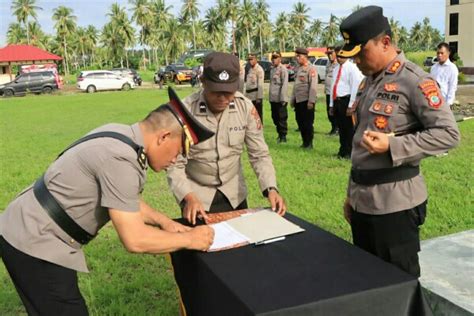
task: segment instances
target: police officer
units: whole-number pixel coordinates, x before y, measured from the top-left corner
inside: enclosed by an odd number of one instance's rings
[[[246,145],[250,162],[257,176],[262,194],[267,197],[272,209],[283,215],[286,210],[285,202],[278,192],[275,172],[269,152],[263,136],[263,129],[261,119],[252,103],[238,91],[239,61],[235,56],[219,52],[215,52],[208,55],[204,60],[203,90],[188,97],[184,101],[189,111],[195,115],[196,119],[209,129],[215,132],[215,136],[204,142],[192,147],[187,158],[182,157],[172,166],[167,171],[168,183],[183,211],[183,217],[194,224],[198,214],[206,219],[206,211],[213,212],[227,211],[247,208],[247,191],[241,163],[241,156]]]
[[[292,99],[292,105],[295,109],[296,119],[302,138],[303,144],[300,146],[305,149],[313,149],[314,119],[315,107],[317,95],[316,94],[317,82],[318,80],[316,67],[310,64],[308,58],[308,50],[304,48],[297,48],[295,51],[297,61],[299,65],[295,77]]]
[[[287,133],[287,122],[288,114],[287,110],[288,96],[288,70],[281,62],[281,53],[276,51],[272,53],[272,62],[273,66],[270,73],[269,96],[269,100],[271,105],[272,119],[276,127],[278,135],[278,141],[279,143],[287,141],[286,137]]]
[[[419,169],[420,159],[441,153],[459,144],[460,136],[455,120],[434,79],[405,57],[394,45],[389,24],[380,6],[368,6],[353,13],[341,23],[340,28],[345,44],[339,54],[345,57],[353,57],[358,67],[366,77],[360,85],[356,101],[356,128],[353,140],[352,167],[346,201],[344,205],[344,214],[351,226],[354,244],[397,266],[416,277],[421,274],[418,260],[419,242],[419,226],[423,224],[426,215],[427,197],[427,190]]]
[[[160,171],[173,163],[179,153],[186,151],[186,144],[196,144],[210,137],[214,134],[203,127],[188,113],[171,89],[170,102],[154,110],[142,121],[132,125],[110,124],[99,127],[64,151],[37,181],[18,195],[0,216],[0,254],[29,315],[87,315],[88,311],[77,284],[77,271],[88,272],[82,246],[91,240],[104,225],[111,219],[121,241],[129,252],[140,253],[164,253],[184,248],[200,250],[208,250],[213,238],[213,230],[208,225],[191,229],[175,222],[145,203],[140,196],[146,181],[147,165],[155,171]]]
[[[331,89],[333,81],[333,71],[337,64],[336,55],[334,47],[329,46],[331,47],[327,47],[326,55],[327,55],[329,62],[326,67],[325,76],[325,85],[326,103],[326,107],[328,119],[331,124],[331,129],[328,135],[337,135],[338,130],[334,115],[330,113],[330,99]]]
[[[256,108],[261,120],[263,125],[263,104],[264,82],[264,71],[262,67],[258,64],[257,59],[255,54],[248,54],[248,62],[250,67],[246,76],[245,88],[246,90],[245,96],[250,99]]]

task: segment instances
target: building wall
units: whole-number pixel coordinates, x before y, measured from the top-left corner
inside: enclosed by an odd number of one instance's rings
[[[450,5],[452,2],[457,0],[446,0],[445,32],[445,39],[447,43],[453,43],[457,42],[458,48],[458,54],[463,62],[464,67],[474,67],[474,0],[458,0],[459,4]],[[450,19],[451,15],[456,13],[458,14],[458,35],[450,35]]]

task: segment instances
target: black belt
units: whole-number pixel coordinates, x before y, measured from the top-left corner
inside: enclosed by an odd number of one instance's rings
[[[258,91],[258,88],[253,88],[255,89],[250,89],[246,90],[246,93],[250,93]]]
[[[366,169],[351,169],[351,178],[355,183],[363,185],[372,185],[388,183],[410,179],[418,175],[420,171],[418,166],[398,166],[400,167],[377,169],[370,170]]]
[[[90,234],[77,224],[62,208],[51,194],[47,188],[44,182],[44,174],[35,182],[33,189],[34,194],[36,198],[40,204],[50,217],[61,229],[75,240],[80,243],[85,245],[96,236]]]
[[[336,97],[335,100],[338,100],[350,98],[351,95],[344,95],[346,96]]]

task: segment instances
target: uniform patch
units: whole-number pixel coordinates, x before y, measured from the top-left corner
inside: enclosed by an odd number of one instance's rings
[[[391,73],[396,73],[399,69],[401,65],[401,62],[397,60],[395,61],[394,61],[388,69],[388,72]]]
[[[399,97],[399,95],[397,94],[385,92],[378,92],[376,96],[377,99],[381,99],[398,103]]]
[[[439,94],[433,94],[428,97],[429,104],[430,106],[436,109],[438,109],[441,105],[442,104],[442,100]]]
[[[373,109],[375,111],[380,111],[382,108],[382,104],[378,102],[376,102],[375,104],[374,102]]]
[[[398,85],[395,83],[385,83],[384,88],[385,91],[389,92],[393,92],[398,90]]]
[[[439,109],[440,108],[442,104],[442,100],[438,85],[435,81],[431,79],[428,79],[419,84],[419,88],[420,88],[425,97],[428,101],[429,106],[435,109]]]
[[[315,77],[316,73],[317,72],[313,69],[310,70],[310,75],[311,77]]]
[[[262,129],[262,124],[261,119],[255,107],[253,107],[251,111],[251,115],[252,115],[256,123],[257,127],[258,130]]]
[[[384,116],[379,115],[374,119],[374,123],[377,128],[380,129],[385,129],[387,127],[388,123],[388,119]]]
[[[384,113],[388,114],[392,114],[393,110],[393,106],[391,104],[387,104],[384,109]]]
[[[206,105],[205,103],[200,103],[199,106],[199,112],[201,113],[205,113],[207,112]]]

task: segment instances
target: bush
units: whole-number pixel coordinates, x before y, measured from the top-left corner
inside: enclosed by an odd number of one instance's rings
[[[465,74],[461,72],[459,72],[458,77],[458,83],[461,84],[467,83],[467,79]]]
[[[426,70],[423,65],[423,63],[427,57],[434,56],[435,56],[436,53],[432,51],[418,51],[416,52],[409,52],[405,53],[405,55],[409,60]],[[428,71],[429,73],[429,68]]]

